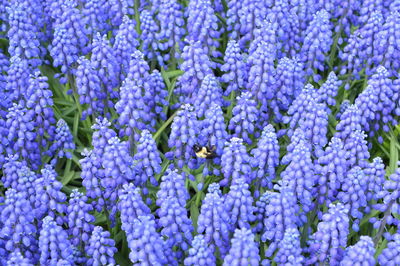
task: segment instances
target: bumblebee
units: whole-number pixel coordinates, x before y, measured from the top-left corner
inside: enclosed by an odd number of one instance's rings
[[[216,147],[215,145],[209,146],[202,146],[195,144],[194,146],[193,144],[193,149],[197,157],[201,158],[210,159],[214,158],[217,156],[216,151]]]

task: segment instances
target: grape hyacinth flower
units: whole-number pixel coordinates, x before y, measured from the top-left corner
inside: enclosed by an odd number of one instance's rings
[[[252,144],[251,136],[258,137],[257,130],[260,126],[260,112],[257,106],[257,102],[253,98],[252,92],[244,91],[237,99],[237,104],[232,110],[232,117],[229,123],[228,129],[232,131],[234,137],[241,138],[248,144]]]
[[[340,116],[340,119],[336,126],[336,131],[334,135],[335,137],[339,138],[343,141],[342,142],[346,143],[352,132],[357,131],[361,131],[362,129],[361,123],[362,121],[362,115],[360,110],[356,104],[350,105],[350,102],[349,105],[343,112]]]
[[[378,102],[379,102],[379,90],[375,89],[370,85],[368,85],[357,97],[355,100],[355,105],[357,105],[360,111],[360,122],[362,130],[366,130],[371,136],[375,135],[374,128],[370,128],[370,122],[374,120]],[[379,123],[377,128],[379,131]]]
[[[360,55],[364,52],[361,52],[362,48],[363,40],[361,31],[358,29],[351,34],[346,46],[343,49],[343,51],[339,51],[339,57],[342,61],[347,63],[341,68],[340,74],[344,75],[346,74],[350,76],[346,80],[350,81],[352,77],[359,81],[360,77],[360,72],[365,64],[365,59]],[[351,84],[346,84],[344,89],[349,89]]]
[[[218,19],[214,12],[214,10],[210,0],[196,0],[190,2],[188,6],[188,39],[195,41],[199,41],[206,51],[209,56],[218,57],[220,53],[215,50],[219,47],[219,43],[216,39],[220,38],[221,32],[219,28]]]
[[[116,138],[117,136],[116,132],[112,129],[110,128],[111,124],[108,120],[107,118],[97,117],[94,125],[90,128],[94,131],[92,135],[92,139],[93,153],[100,158],[102,158],[105,152],[106,147],[109,145],[109,141],[113,138]]]
[[[53,59],[53,63],[54,67],[61,67],[61,72],[66,76],[70,75],[75,73],[73,65],[77,63],[79,56],[78,44],[76,39],[74,39],[74,35],[66,29],[61,26],[56,25],[55,30],[54,37],[51,44],[50,49],[50,54]],[[68,77],[61,77],[59,81],[63,84],[68,83]]]
[[[162,181],[160,185],[160,189],[157,193],[157,199],[156,204],[160,207],[163,201],[170,197],[174,197],[178,199],[180,206],[186,206],[186,202],[190,197],[188,192],[185,186],[185,181],[186,177],[183,173],[179,173],[176,169],[167,169],[167,170],[161,179]]]
[[[0,48],[0,87],[3,88],[0,92],[0,96],[3,101],[3,97],[5,97],[5,93],[4,89],[6,88],[7,82],[7,73],[10,66],[9,58],[5,55],[3,49]],[[0,107],[4,107],[4,103],[2,103],[1,102]]]
[[[92,151],[90,151],[85,148],[82,153],[83,158],[79,161],[81,166],[82,172],[81,171],[82,184],[86,190],[86,195],[93,200],[92,204],[97,211],[101,213],[104,203],[104,199],[102,198],[103,192],[101,184],[101,180],[104,176],[104,170],[101,165],[101,159]]]
[[[286,181],[290,187],[293,191],[295,197],[300,204],[304,212],[307,213],[311,211],[314,207],[313,200],[313,194],[314,186],[316,181],[316,177],[314,171],[314,164],[311,157],[311,152],[308,145],[306,145],[303,140],[297,144],[292,153],[290,163],[286,168],[281,174],[282,180]]]
[[[341,103],[339,107],[339,109],[335,117],[338,121],[340,119],[343,113],[347,110],[350,105],[351,107],[351,104],[349,100],[348,99],[344,99]]]
[[[243,144],[243,140],[239,138],[233,137],[225,145],[221,159],[221,170],[223,174],[224,178],[220,181],[220,185],[224,187],[228,186],[236,180],[240,178],[244,178],[249,185],[253,179],[251,168],[251,159],[249,155],[246,150],[246,148]]]
[[[304,86],[305,80],[305,74],[303,68],[303,64],[296,58],[292,59],[286,57],[279,59],[276,71],[276,96],[272,100],[270,104],[278,107],[280,112],[275,113],[276,117],[273,119],[278,122],[282,120],[282,114],[286,112],[289,108],[293,101],[301,92]]]
[[[72,155],[71,151],[75,149],[75,143],[74,143],[72,134],[66,122],[62,119],[60,119],[57,123],[56,133],[54,142],[50,149],[54,155],[55,154],[58,158],[63,158],[71,159]]]
[[[239,44],[242,49],[246,47],[248,42],[251,42],[256,34],[257,26],[262,25],[263,20],[266,18],[267,12],[268,7],[266,2],[261,0],[246,0],[241,3],[241,8],[237,15],[239,15],[240,33],[241,37],[239,41]]]
[[[158,183],[154,176],[161,172],[161,160],[159,152],[156,143],[151,134],[148,130],[144,130],[141,134],[138,145],[137,146],[137,150],[133,158],[134,167],[135,181],[134,182],[136,186],[141,187],[145,185],[149,181],[153,186],[157,186]]]
[[[221,81],[228,84],[223,96],[228,96],[233,92],[238,95],[241,89],[245,88],[247,77],[247,73],[246,64],[244,61],[244,57],[241,52],[240,48],[238,44],[235,40],[229,40],[225,53],[224,58],[225,65],[224,63],[220,69],[226,73],[221,76]]]
[[[317,178],[317,188],[318,192],[316,201],[318,205],[322,205],[326,202],[326,207],[337,199],[336,197],[341,185],[344,181],[347,175],[347,162],[348,158],[343,146],[343,143],[340,138],[332,137],[328,145],[325,149],[324,154],[318,158],[318,162],[316,170]]]
[[[327,106],[331,106],[331,107],[336,105],[336,101],[335,98],[337,95],[340,86],[341,86],[342,82],[339,80],[334,72],[330,72],[327,79],[317,91],[318,95],[317,100],[317,102],[326,104]],[[330,113],[330,109],[327,109],[327,112]]]
[[[178,82],[178,95],[181,95],[183,101],[190,99],[192,93],[196,92],[200,86],[203,79],[209,74],[213,74],[212,70],[216,67],[215,63],[211,61],[207,54],[207,52],[202,46],[201,42],[197,41],[189,40],[187,45],[183,49],[182,56],[183,62],[179,67],[184,73],[179,77]]]
[[[383,161],[380,157],[375,157],[371,163],[369,163],[367,168],[363,169],[366,176],[368,176],[368,189],[366,193],[367,199],[369,201],[374,200],[378,200],[379,195],[382,191],[383,185],[386,179],[385,178],[386,173],[385,168]]]
[[[263,223],[263,229],[261,233],[261,241],[270,243],[265,253],[266,258],[272,256],[284,236],[286,230],[295,226],[301,222],[298,215],[300,210],[297,204],[295,195],[289,185],[286,181],[280,181],[275,187],[280,192],[272,192],[268,191],[268,202],[265,208]]]
[[[9,144],[7,138],[8,133],[8,129],[5,126],[5,121],[1,116],[1,114],[0,115],[0,168],[3,167],[3,166],[7,159],[6,158],[6,152],[8,144]],[[1,108],[0,107],[0,111],[1,113]],[[17,155],[16,155],[17,157],[19,156]]]
[[[94,216],[89,213],[94,209],[91,204],[87,203],[88,199],[86,195],[85,195],[77,189],[73,189],[70,195],[70,199],[66,211],[67,218],[69,231],[70,241],[73,246],[76,247],[82,251],[84,250],[84,246],[86,246],[94,227],[92,224],[95,220]]]
[[[110,237],[110,233],[102,228],[101,226],[95,226],[91,236],[86,247],[86,253],[89,257],[87,261],[88,265],[98,266],[103,265],[116,265],[114,258],[114,254],[117,252],[117,248],[115,246],[115,241]]]
[[[176,196],[170,196],[167,198],[163,198],[162,201],[157,201],[158,205],[161,202],[160,208],[156,211],[159,218],[158,225],[161,229],[161,235],[165,237],[166,239],[165,243],[168,248],[172,248],[177,247],[178,249],[176,252],[174,248],[174,256],[179,259],[181,259],[183,255],[181,251],[186,251],[189,247],[191,245],[193,228],[192,221],[188,217],[187,211],[185,207],[186,206],[182,206]]]
[[[370,76],[375,67],[381,63],[378,46],[380,44],[379,35],[382,29],[384,18],[380,10],[375,10],[371,15],[366,24],[361,27],[352,34],[350,38],[349,43],[344,49],[344,53],[339,53],[339,55],[343,60],[348,62],[348,65],[344,67],[341,73],[350,72],[356,79],[360,79],[360,72],[365,66],[365,73]]]
[[[309,242],[309,251],[310,257],[307,262],[307,264],[323,263],[327,263],[330,265],[339,265],[344,255],[343,247],[347,247],[347,238],[349,231],[349,225],[348,210],[342,203],[337,203],[336,205],[330,204],[327,213],[323,214],[322,220],[318,225],[318,230],[311,236],[311,240]]]
[[[178,58],[184,46],[183,38],[186,33],[185,24],[182,5],[179,2],[166,0],[161,0],[159,10],[157,17],[160,22],[160,31],[158,34],[157,39],[160,40],[158,44],[160,50],[169,53],[163,57],[164,61],[167,62],[172,59]]]
[[[270,115],[271,109],[268,103],[271,99],[273,99],[276,92],[276,70],[274,66],[275,54],[265,41],[261,41],[254,52],[250,54],[248,60],[248,64],[251,66],[249,72],[248,77],[247,88],[253,95],[257,101],[257,104],[260,104],[261,117],[266,121],[271,118],[274,112]]]
[[[44,148],[50,142],[54,140],[56,134],[56,130],[55,125],[56,121],[53,110],[54,103],[52,98],[54,93],[49,89],[48,78],[44,76],[41,76],[40,71],[35,71],[34,75],[31,75],[28,82],[29,86],[26,94],[30,96],[27,99],[26,106],[30,111],[34,113],[35,126],[38,134],[38,138],[42,141],[40,143]]]
[[[78,8],[78,3],[72,0],[68,0],[61,3],[57,12],[59,12],[59,16],[55,18],[55,22],[53,27],[55,28],[59,27],[64,29],[71,33],[73,38],[71,40],[75,45],[76,43],[75,49],[80,53],[84,55],[88,53],[90,48],[89,45],[88,31],[84,24],[85,20],[82,13]]]
[[[226,18],[227,30],[228,31],[230,35],[229,36],[233,39],[238,39],[239,32],[240,30],[241,24],[239,23],[240,13],[242,9],[243,1],[239,0],[231,0],[226,3],[228,9],[226,14]]]
[[[9,62],[9,66],[7,69],[7,75],[5,79],[6,83],[4,89],[5,87],[4,93],[4,102],[1,103],[1,106],[5,109],[12,107],[12,102],[16,103],[17,102],[22,103],[28,96],[29,80],[30,74],[33,74],[34,72],[33,68],[29,67],[27,59],[21,59],[18,55],[10,58]]]
[[[127,237],[128,246],[130,249],[129,257],[132,263],[137,263],[147,265],[165,265],[169,263],[165,253],[170,252],[169,250],[165,250],[163,241],[160,235],[156,232],[155,222],[153,218],[149,216],[139,216],[137,220],[136,218],[131,226],[129,231],[125,230]]]
[[[88,115],[104,115],[104,111],[106,106],[112,105],[107,98],[107,93],[103,90],[101,81],[99,76],[92,62],[84,57],[80,57],[78,60],[78,66],[76,71],[75,76],[77,87],[77,92],[79,96],[79,101],[81,105],[88,105],[87,109],[82,111],[82,119],[85,120]]]
[[[362,125],[364,130],[368,132],[370,137],[375,136],[375,132],[381,129],[385,132],[390,131],[389,125],[397,126],[398,122],[395,118],[400,111],[395,107],[399,97],[399,86],[390,79],[390,74],[383,66],[379,66],[376,70],[376,72],[368,81],[368,87],[359,95],[355,101],[362,113]],[[382,143],[383,141],[382,137],[378,135],[378,142]],[[369,97],[369,93],[373,95],[373,97]]]
[[[260,182],[261,187],[272,189],[272,181],[276,178],[275,170],[279,163],[279,146],[275,130],[271,124],[270,124],[265,127],[257,144],[256,148],[251,151],[252,157],[252,167],[257,167],[256,179],[261,181]]]
[[[400,9],[400,2],[397,0],[392,1],[394,2],[388,3],[385,2],[383,5],[385,9],[385,15],[388,15],[387,11],[388,12],[399,11]]]
[[[49,216],[56,220],[57,224],[63,224],[64,220],[63,215],[66,210],[66,201],[67,197],[61,190],[63,186],[61,182],[57,180],[57,174],[54,169],[52,165],[45,165],[43,169],[41,169],[41,175],[35,182],[36,199],[34,204],[35,210],[35,217],[39,220],[43,219],[45,216]]]
[[[197,232],[200,234],[204,234],[204,239],[209,246],[213,252],[217,247],[222,257],[228,252],[229,248],[230,221],[229,214],[225,207],[219,186],[217,183],[214,183],[209,185],[208,192],[205,197],[201,206],[200,214],[198,218],[198,223]]]
[[[143,52],[145,56],[149,61],[158,62],[162,66],[164,66],[164,61],[159,51],[159,43],[158,45],[159,40],[157,36],[159,31],[159,27],[154,20],[152,15],[148,10],[144,10],[140,12],[140,22],[141,22],[140,26],[141,32],[140,39],[142,40],[142,44]]]
[[[298,126],[300,121],[304,118],[304,115],[307,109],[310,105],[310,102],[315,100],[317,96],[314,88],[311,84],[307,84],[302,90],[301,92],[295,99],[290,106],[287,112],[287,116],[284,116],[282,120],[284,124],[288,124],[289,128],[287,132],[288,137],[291,137]]]
[[[126,77],[129,69],[130,58],[132,53],[134,53],[139,46],[139,36],[136,31],[136,23],[135,19],[131,19],[127,16],[123,16],[122,22],[119,26],[115,37],[115,41],[113,45],[113,49],[118,62],[120,63],[120,75],[119,79],[123,81]]]
[[[297,128],[294,132],[290,139],[290,143],[287,145],[286,150],[286,154],[282,157],[281,164],[285,165],[290,163],[292,161],[293,157],[293,152],[299,143],[304,143],[302,144],[307,145],[309,150],[311,150],[311,146],[309,142],[306,138],[302,129],[301,128]]]
[[[125,80],[128,79],[134,82],[139,85],[148,86],[150,84],[146,84],[149,76],[150,67],[144,58],[144,54],[140,51],[139,50],[135,50],[130,56],[129,66],[126,78]]]
[[[147,82],[149,83],[151,90],[151,97],[149,98],[150,102],[150,106],[154,104],[153,111],[156,116],[162,120],[167,120],[166,114],[167,113],[163,112],[164,108],[169,106],[169,103],[167,99],[169,94],[161,74],[157,69],[154,69],[150,75],[148,77]]]
[[[5,241],[5,249],[9,252],[17,250],[24,254],[26,258],[30,259],[32,261],[37,261],[37,252],[36,227],[34,221],[35,217],[34,212],[30,203],[26,198],[26,194],[18,192],[15,189],[11,188],[5,192],[5,205],[2,209],[0,215],[2,223],[2,227],[0,230],[0,238]]]
[[[255,266],[259,265],[260,261],[258,246],[254,240],[254,236],[250,229],[243,228],[241,229],[236,229],[233,237],[231,241],[231,247],[228,254],[224,259],[223,266],[233,265],[242,265],[245,260],[245,265]]]
[[[216,104],[222,107],[226,105],[224,100],[222,96],[223,94],[222,89],[217,79],[214,75],[207,75],[203,80],[200,87],[196,93],[192,97],[192,103],[195,108],[197,115],[197,117],[202,118],[208,109],[212,104]]]
[[[271,198],[273,198],[276,194],[276,192],[266,191],[260,197],[256,202],[254,208],[255,221],[257,222],[256,226],[252,229],[254,233],[258,233],[265,230],[264,226],[263,221],[265,217],[266,209],[267,206],[270,202]]]
[[[290,1],[284,0],[276,0],[274,5],[268,10],[267,19],[271,21],[276,29],[276,34],[278,53],[279,59],[283,56],[295,56],[300,49],[300,45],[303,41],[301,37],[300,24],[300,20],[295,11],[291,6]]]
[[[188,253],[189,255],[185,258],[184,263],[185,266],[199,265],[210,266],[217,264],[216,263],[216,259],[212,251],[206,242],[204,236],[202,235],[196,235],[193,240],[192,242],[192,246],[189,250]]]
[[[305,260],[304,256],[302,254],[302,249],[300,245],[300,235],[298,230],[295,226],[291,228],[287,228],[285,232],[282,240],[279,245],[279,249],[275,257],[274,261],[280,265],[300,265],[304,264]]]
[[[337,43],[340,44],[344,42],[351,33],[352,25],[357,25],[359,16],[358,15],[361,3],[357,0],[352,0],[343,5],[339,5],[333,1],[326,1],[325,6],[326,10],[330,12],[333,20],[338,21],[338,23],[335,23],[334,32],[338,39]]]
[[[110,3],[110,21],[113,27],[114,28],[120,26],[123,22],[123,17],[126,16],[130,15],[135,16],[134,1],[130,0],[111,0]]]
[[[132,157],[129,156],[128,145],[126,142],[122,142],[115,136],[116,134],[113,130],[108,128],[110,124],[107,119],[96,119],[97,123],[91,127],[95,130],[92,139],[93,151],[89,154],[87,154],[87,158],[85,166],[87,169],[82,176],[88,181],[83,183],[89,187],[89,194],[91,198],[97,197],[97,201],[94,202],[94,207],[100,211],[102,207],[110,213],[110,217],[112,224],[114,221],[114,215],[116,211],[116,201],[118,190],[121,186],[134,178],[132,166]]]
[[[7,264],[3,264],[5,265],[10,266],[34,266],[28,258],[23,257],[23,256],[20,251],[13,251],[9,256],[7,260]]]
[[[79,56],[87,54],[89,51],[89,40],[87,36],[88,32],[85,26],[83,17],[77,7],[77,2],[70,0],[68,0],[61,3],[59,7],[57,7],[59,13],[59,17],[57,17],[53,25],[54,29],[54,37],[51,46],[49,47],[50,53],[53,58],[53,65],[56,67],[61,66],[61,72],[66,75],[74,74],[74,68],[71,67],[77,62]],[[63,77],[59,80],[63,83],[67,82],[67,77]]]
[[[14,154],[15,155],[9,155],[5,158],[5,162],[2,166],[2,168],[3,174],[1,179],[2,183],[5,188],[12,188],[16,189],[18,185],[18,170],[27,165],[25,161],[19,161],[19,156]]]
[[[371,218],[370,222],[372,222],[375,229],[378,228],[380,232],[387,225],[392,225],[396,227],[400,227],[400,221],[397,217],[400,212],[400,205],[399,201],[400,187],[400,168],[397,168],[394,173],[389,176],[388,180],[385,180],[383,187],[380,192],[376,195],[378,203],[373,205],[373,208],[379,211],[384,214],[382,220],[379,220],[375,217]],[[378,238],[379,234],[376,237]]]
[[[32,169],[34,170],[38,169],[41,163],[41,153],[39,145],[36,140],[37,136],[37,132],[35,129],[34,113],[28,111],[25,105],[17,104],[14,103],[12,107],[8,110],[7,119],[5,125],[8,130],[7,139],[10,146],[7,152],[18,155],[22,159],[28,162]]]
[[[110,5],[109,1],[103,0],[88,0],[83,2],[82,14],[87,26],[88,34],[93,37],[98,31],[102,35],[107,33],[111,27],[107,22],[111,17],[110,10]]]
[[[300,126],[302,129],[306,138],[312,146],[314,154],[318,157],[322,153],[322,149],[328,142],[327,138],[328,128],[328,114],[326,111],[328,109],[325,103],[318,103],[312,99],[307,106],[302,118],[299,122]]]
[[[171,133],[168,140],[168,146],[173,150],[167,153],[166,156],[169,160],[174,160],[179,169],[186,165],[192,169],[196,167],[196,160],[193,153],[193,147],[197,142],[197,135],[199,131],[199,121],[198,121],[193,107],[188,104],[183,105],[174,118],[171,127]]]
[[[41,58],[42,48],[40,42],[40,37],[41,31],[39,24],[43,23],[37,16],[43,11],[43,7],[40,1],[13,1],[6,9],[8,16],[9,29],[8,30],[7,35],[9,42],[9,46],[8,51],[11,56],[17,56],[27,60],[30,67],[38,67],[42,62]]]
[[[218,158],[222,155],[225,143],[228,138],[228,134],[226,130],[226,125],[224,119],[223,112],[221,106],[214,103],[212,103],[205,113],[205,119],[202,121],[201,126],[202,127],[200,135],[200,144],[204,146],[211,146],[215,145],[216,148],[215,153],[219,156],[213,160],[214,162],[218,160]]]
[[[351,168],[355,166],[359,166],[364,169],[367,165],[367,161],[370,157],[369,151],[368,150],[367,141],[365,140],[366,136],[364,132],[362,131],[356,130],[351,133],[348,139],[344,144],[344,148],[347,154],[347,164],[349,168]]]
[[[118,122],[121,127],[120,134],[122,136],[129,136],[132,145],[134,141],[138,141],[140,137],[140,131],[145,130],[154,131],[155,121],[154,119],[155,115],[152,110],[152,106],[148,104],[149,91],[147,90],[145,86],[141,85],[130,79],[126,79],[123,83],[120,89],[120,99],[115,106],[116,111],[119,115]]]
[[[361,25],[364,25],[372,15],[374,12],[375,11],[381,12],[384,6],[382,2],[382,0],[366,0],[361,7],[359,13],[360,11],[360,16],[358,20]]]
[[[114,50],[111,46],[110,42],[105,35],[101,36],[98,32],[94,37],[92,44],[92,52],[91,61],[94,68],[97,72],[97,74],[101,82],[102,90],[106,93],[108,101],[106,103],[106,107],[112,108],[113,107],[111,99],[118,99],[118,92],[113,89],[120,85],[119,72],[120,74],[120,65],[118,61]]]
[[[277,54],[277,50],[280,50],[281,45],[282,44],[277,41],[277,33],[276,35],[277,28],[277,24],[273,23],[268,17],[267,19],[265,19],[258,25],[257,26],[254,31],[254,40],[252,40],[249,47],[248,54],[254,54],[257,49],[261,44],[265,46],[265,50],[266,50],[270,51],[272,56],[275,58]]]
[[[380,31],[377,35],[374,45],[374,49],[376,49],[378,54],[377,58],[380,62],[387,70],[391,75],[396,75],[400,67],[399,63],[400,57],[400,46],[398,43],[400,39],[399,31],[400,19],[400,15],[399,10],[393,10],[387,17]]]
[[[27,199],[30,203],[32,207],[33,207],[36,201],[36,196],[37,198],[35,187],[35,182],[37,179],[37,175],[26,166],[22,166],[21,168],[17,169],[18,181],[18,182],[17,186],[13,187],[17,192],[23,194],[26,200]]]
[[[394,266],[400,263],[400,248],[399,250],[400,244],[400,234],[398,233],[393,236],[393,240],[389,242],[388,241],[387,248],[383,249],[382,252],[378,257],[378,261],[380,265],[383,265]]]
[[[359,223],[366,213],[368,213],[367,204],[367,199],[366,194],[368,187],[368,177],[360,167],[356,166],[350,170],[341,185],[341,191],[338,193],[337,198],[340,202],[344,204],[347,209],[349,209],[349,214],[353,219],[352,228],[355,232],[359,232]]]
[[[141,216],[151,215],[151,211],[149,207],[143,202],[141,193],[140,188],[136,188],[132,183],[124,184],[119,194],[119,199],[118,208],[120,212],[120,217],[122,225],[122,230],[128,230],[133,223],[135,219]]]
[[[301,50],[301,56],[304,63],[305,61],[306,74],[313,77],[314,81],[318,82],[321,78],[320,75],[314,72],[315,69],[321,72],[325,70],[324,63],[325,65],[326,55],[329,51],[332,43],[332,25],[330,21],[330,14],[326,10],[322,9],[315,14],[313,19],[307,28],[304,40],[304,43]]]
[[[359,241],[355,245],[348,247],[345,251],[345,255],[343,259],[340,263],[341,266],[364,265],[375,265],[376,263],[374,256],[375,250],[374,244],[370,236],[361,236]],[[386,263],[381,265],[387,265]]]
[[[250,223],[255,220],[253,203],[253,199],[250,192],[249,187],[244,178],[239,178],[234,180],[230,186],[230,191],[226,196],[224,200],[224,205],[226,209],[231,217],[230,222],[230,226],[231,230],[238,228],[245,228],[250,229]]]
[[[108,140],[108,144],[105,148],[102,160],[102,165],[104,169],[104,177],[101,181],[101,185],[106,189],[104,197],[112,199],[110,200],[114,202],[117,198],[117,190],[123,185],[134,179],[133,159],[130,155],[127,142],[121,142],[119,138],[114,137]]]
[[[9,8],[10,4],[8,1],[2,1],[0,7],[0,33],[3,38],[5,32],[7,32],[8,28],[7,22],[8,18],[7,13],[6,11],[8,6]]]
[[[43,219],[43,224],[42,228],[40,232],[39,240],[40,260],[40,265],[57,265],[58,261],[64,260],[72,264],[74,263],[73,258],[73,246],[69,240],[67,232],[60,226],[58,226],[52,217],[48,216]]]

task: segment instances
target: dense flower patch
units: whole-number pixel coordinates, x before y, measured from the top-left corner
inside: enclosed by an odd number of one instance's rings
[[[400,265],[400,170],[398,166],[400,146],[400,1],[394,0],[122,0],[0,0],[0,265],[267,265]]]

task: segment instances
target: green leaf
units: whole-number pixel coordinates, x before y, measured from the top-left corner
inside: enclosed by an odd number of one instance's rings
[[[9,45],[9,43],[8,39],[4,38],[0,38],[0,47],[3,51],[7,51],[9,49],[7,49]]]
[[[196,203],[197,202],[193,201],[190,207],[190,215],[191,219],[193,222],[195,232],[197,233],[197,224],[199,213],[199,209],[196,205]]]
[[[174,71],[165,72],[166,77],[170,79],[172,78],[177,77],[183,74],[185,72],[181,70],[172,70]]]
[[[69,106],[69,107],[74,106],[76,109],[76,107],[73,102],[70,102],[63,99],[55,99],[53,100],[56,105],[60,105]]]
[[[117,264],[120,265],[129,266],[127,265],[132,265],[132,263],[125,257],[119,252],[117,252],[114,256],[114,258]]]
[[[74,177],[75,176],[75,172],[73,171],[69,172],[68,172],[63,176],[61,181],[64,186],[68,184]]]
[[[107,219],[106,215],[102,212],[100,213],[96,213],[95,216],[95,225],[99,225],[98,226],[107,224]]]
[[[397,137],[393,135],[392,136],[390,139],[390,148],[389,167],[389,172],[392,173],[396,170],[398,161],[399,159],[397,145],[398,147]]]
[[[167,121],[163,124],[153,136],[153,138],[156,142],[157,140],[163,132],[169,125],[170,124],[171,124],[174,118],[177,114],[177,110]]]
[[[79,126],[80,117],[78,112],[76,112],[74,116],[73,129],[73,133],[72,131],[73,136],[77,138],[77,134]]]

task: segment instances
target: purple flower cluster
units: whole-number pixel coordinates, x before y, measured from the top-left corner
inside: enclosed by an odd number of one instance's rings
[[[399,265],[400,170],[398,166],[400,99],[400,1],[362,0],[193,0],[189,1],[79,0],[53,1],[0,0],[0,265],[192,265]]]

